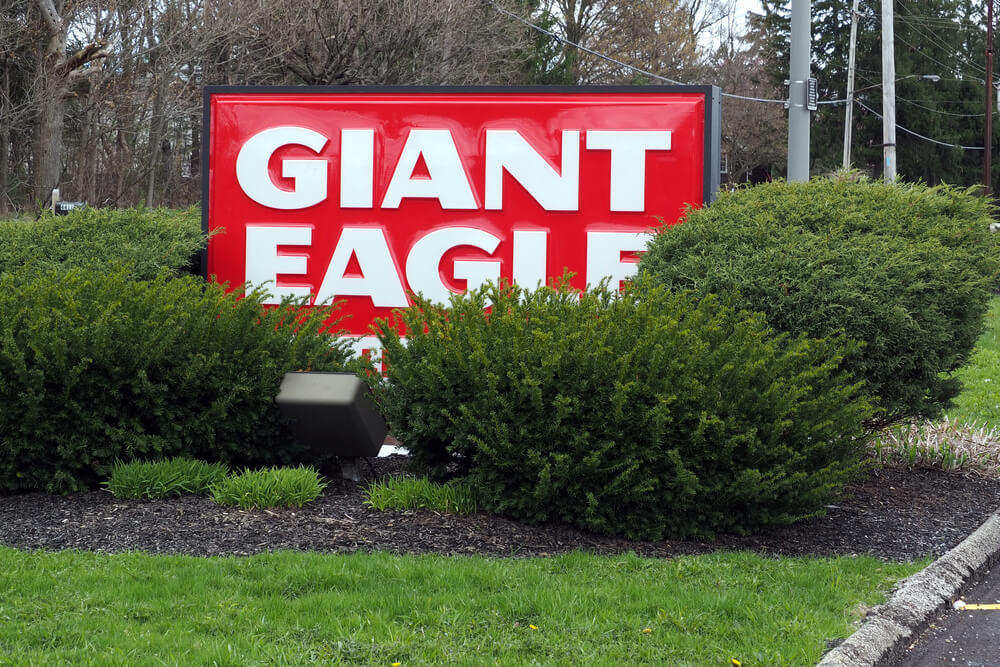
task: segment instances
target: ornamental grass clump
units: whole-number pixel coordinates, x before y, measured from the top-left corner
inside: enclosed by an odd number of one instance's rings
[[[872,439],[870,451],[873,461],[880,466],[930,467],[949,471],[956,470],[974,472],[994,477],[1000,475],[1000,431],[994,428],[946,419],[938,422],[899,424],[885,430]]]
[[[112,470],[111,477],[104,485],[116,498],[147,498],[154,499],[191,494],[198,495],[206,495],[211,485],[221,481],[228,475],[228,467],[221,463],[210,463],[183,457],[176,457],[159,461],[148,461],[116,462]]]
[[[393,476],[371,482],[365,492],[365,503],[376,510],[397,509],[430,509],[439,511],[466,514],[476,512],[478,508],[475,485],[469,479],[454,479],[442,484],[422,478]]]
[[[388,361],[388,377],[367,376],[395,434],[434,482],[462,476],[475,486],[480,507],[531,523],[564,522],[596,532],[636,538],[699,535],[788,522],[816,514],[858,467],[863,421],[872,414],[856,383],[838,368],[854,345],[840,337],[813,339],[773,334],[761,316],[738,312],[718,298],[674,294],[644,282],[619,293],[602,286],[581,294],[563,283],[529,292],[515,286],[487,286],[453,298],[446,308],[416,297],[414,305],[377,324]],[[396,332],[406,330],[405,342]]]
[[[211,497],[215,502],[223,505],[238,506],[244,509],[257,509],[287,507],[299,507],[318,498],[326,486],[314,468],[300,465],[296,467],[274,467],[257,470],[245,470],[241,473],[232,475],[210,486]]]
[[[822,338],[841,331],[861,343],[845,356],[843,369],[865,382],[863,390],[879,407],[868,427],[874,431],[902,421],[937,419],[960,390],[960,382],[951,374],[966,362],[981,331],[992,289],[1000,285],[1000,235],[988,232],[993,208],[988,199],[968,190],[912,184],[890,184],[842,177],[799,183],[777,182],[721,194],[711,206],[688,212],[684,223],[660,230],[652,240],[639,265],[660,284],[674,291],[693,290],[699,295],[724,294],[738,308],[764,313],[770,326],[780,331]]]

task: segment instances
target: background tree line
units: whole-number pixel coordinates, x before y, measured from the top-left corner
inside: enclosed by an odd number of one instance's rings
[[[743,21],[733,0],[211,0],[0,0],[0,213],[44,207],[56,185],[64,197],[103,206],[182,206],[200,198],[202,90],[205,85],[488,84],[663,84],[666,80],[719,85],[726,93],[768,99],[781,99],[787,63],[787,1],[761,0],[760,12]],[[935,65],[943,80],[933,88],[921,81],[900,81],[898,93],[936,111],[900,104],[899,123],[931,136],[958,143],[981,145],[982,88],[966,77],[986,35],[976,13],[956,0],[907,0],[897,19],[897,71],[902,75]],[[762,180],[784,172],[786,119],[782,105],[726,97],[723,106],[723,141],[729,181]],[[813,0],[815,69],[824,98],[844,97],[849,0]],[[899,162],[903,176],[960,183],[976,181],[970,164],[981,158],[900,137]],[[830,106],[815,115],[813,150],[815,171],[834,167],[839,150],[836,127],[844,108]],[[877,83],[880,61],[877,18],[866,18],[860,31],[858,88]],[[861,110],[856,113],[856,164],[876,171],[881,162],[869,143],[882,141],[877,119]],[[866,104],[880,110],[879,90],[873,87]],[[875,0],[865,0],[867,14],[878,15]]]
[[[986,4],[989,0],[894,0],[894,15],[897,125],[941,143],[935,143],[898,129],[896,134],[898,174],[905,179],[970,186],[983,181],[983,151],[955,147],[984,147]],[[856,104],[853,116],[852,164],[876,177],[882,175],[882,119],[872,112],[882,112],[881,0],[860,1],[856,69]],[[818,79],[820,99],[844,99],[846,91],[851,0],[813,0],[813,76]],[[761,0],[762,10],[752,21],[752,29],[764,37],[771,83],[778,83],[787,78],[788,43],[790,3],[786,0]],[[842,166],[845,108],[841,105],[824,105],[812,116],[811,139],[812,173],[824,173]],[[991,179],[996,192],[1000,167],[995,165]],[[993,110],[997,113],[996,94],[993,90]]]

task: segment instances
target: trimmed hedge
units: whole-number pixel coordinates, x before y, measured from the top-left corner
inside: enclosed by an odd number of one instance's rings
[[[342,370],[348,355],[345,344],[327,335],[323,322],[333,314],[329,306],[305,311],[290,301],[277,308],[264,308],[262,291],[226,293],[223,288],[191,276],[176,278],[163,274],[150,281],[133,281],[129,269],[79,269],[29,275],[0,274],[0,491],[29,490],[66,491],[93,488],[109,474],[115,461],[181,456],[223,462],[233,466],[282,464],[303,459],[305,452],[292,449],[285,422],[274,403],[284,372],[295,369]]]
[[[27,267],[37,271],[118,265],[130,265],[133,278],[150,280],[166,269],[178,273],[191,269],[190,262],[205,245],[206,238],[202,233],[199,208],[193,207],[183,210],[161,209],[99,209],[84,207],[63,216],[48,214],[33,222],[0,221],[0,273],[17,272]]]
[[[378,325],[388,361],[388,377],[368,376],[394,434],[404,442],[417,463],[436,480],[467,476],[485,508],[532,523],[561,521],[596,532],[638,538],[678,537],[788,522],[817,513],[856,468],[863,422],[871,409],[848,378],[836,370],[850,345],[839,339],[813,340],[771,335],[761,316],[738,313],[714,297],[699,299],[640,284],[620,293],[602,286],[581,295],[564,285],[527,292],[513,286],[489,286],[452,298],[449,308],[439,308],[423,299]],[[395,333],[400,325],[409,333],[405,343]]]
[[[868,424],[873,429],[912,418],[937,419],[961,386],[950,373],[965,363],[981,330],[990,295],[1000,270],[997,235],[989,233],[992,204],[968,190],[912,184],[889,185],[846,177],[799,183],[773,183],[722,194],[710,207],[689,211],[685,223],[661,230],[653,239],[639,266],[669,289],[732,295],[739,308],[762,312],[776,330],[822,338],[841,330],[864,344],[847,356],[843,368],[866,383],[865,390],[881,410]]]

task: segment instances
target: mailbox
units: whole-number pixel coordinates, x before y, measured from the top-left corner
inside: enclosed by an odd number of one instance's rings
[[[57,201],[54,205],[53,210],[56,215],[66,215],[71,211],[75,209],[86,207],[86,202],[70,201]]]
[[[276,402],[283,414],[291,420],[291,429],[295,439],[319,455],[342,458],[342,472],[346,478],[359,481],[357,463],[359,458],[377,456],[388,432],[387,425],[374,404],[368,387],[354,373],[320,372],[303,372],[285,373]]]

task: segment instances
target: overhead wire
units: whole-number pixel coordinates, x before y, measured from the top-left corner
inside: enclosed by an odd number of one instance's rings
[[[543,34],[560,43],[568,45],[601,59],[625,68],[637,73],[674,85],[693,85],[648,71],[568,40],[554,32],[533,23],[497,4],[492,0],[483,0],[498,12],[526,26]],[[787,100],[774,99],[740,95],[731,93],[721,92],[724,97],[767,103],[774,103],[787,104]]]
[[[897,123],[896,128],[906,133],[929,142],[943,146],[968,150],[984,150],[984,146],[967,146],[940,141],[915,132]],[[882,114],[869,107],[859,100],[854,101],[864,109],[873,114],[879,118],[883,118]]]
[[[937,27],[942,28],[953,27],[957,27],[965,29],[978,29],[983,25],[979,22],[960,17],[952,18],[937,16],[933,16],[919,15],[906,12],[897,12],[895,15],[895,21],[911,24],[922,25],[932,29]],[[863,16],[872,17],[875,15],[869,14],[862,14]]]
[[[614,58],[566,39],[558,34],[534,23],[499,5],[493,0],[482,0],[499,13],[522,24],[529,28],[547,36],[559,43],[571,46],[593,56],[640,74],[674,85],[692,85],[657,74]],[[941,141],[922,135],[902,126],[897,123],[896,127],[904,132],[921,139],[940,145],[971,150],[984,150],[983,147],[964,146]],[[731,93],[721,92],[723,97],[766,103],[777,103],[788,105],[790,101],[741,95]],[[819,100],[818,104],[827,105],[842,104],[847,103],[847,98],[830,100]],[[852,99],[863,108],[882,119],[882,114],[870,108],[858,99]]]
[[[915,24],[911,24],[913,30],[930,42],[946,51],[951,51],[952,47],[944,43],[933,33],[929,34],[918,28]],[[955,54],[958,59],[979,72],[985,72],[985,68],[963,57],[959,54]],[[896,0],[894,5],[898,7],[897,12],[901,17],[910,16],[900,0]],[[919,48],[915,46],[895,35],[896,39],[899,39],[919,52]],[[921,54],[938,64],[946,68],[949,67],[925,54]]]
[[[978,25],[967,21],[949,19],[938,17],[922,17],[907,13],[902,0],[896,0],[897,9],[895,20],[909,24],[912,29],[927,41],[946,51],[951,51],[952,47],[939,39],[933,32],[929,34],[917,26],[922,21],[927,28],[929,22],[940,22],[939,27],[957,27],[963,24],[978,27]],[[896,32],[893,37],[898,41],[908,46],[921,56],[950,72],[961,74],[961,67],[971,68],[972,74],[968,70],[964,71],[971,79],[978,79],[985,74],[985,68],[977,63],[956,53],[954,55],[958,60],[959,67],[957,72],[954,65],[949,65],[928,54],[920,47],[910,42]],[[880,18],[870,14],[862,14],[867,18]],[[919,19],[911,22],[910,19]]]
[[[928,111],[930,112],[953,117],[972,118],[981,118],[985,117],[985,113],[971,114],[963,114],[950,112],[926,106],[921,104],[916,101],[897,97],[897,101],[906,103]],[[1000,113],[1000,110],[993,110],[994,114]]]
[[[977,28],[979,24],[973,22],[960,19],[952,19],[933,17],[924,17],[912,15],[900,14],[894,17],[896,21],[914,25],[922,25],[930,28],[937,27],[943,28],[956,26]]]
[[[921,56],[950,72],[954,72],[953,68],[930,55],[930,54],[922,52],[919,48],[897,34],[895,34],[894,39],[908,46],[916,51]],[[985,69],[981,69],[973,73],[976,75],[969,78],[977,78],[980,73],[985,74]],[[955,74],[960,74],[963,72],[960,71]]]

